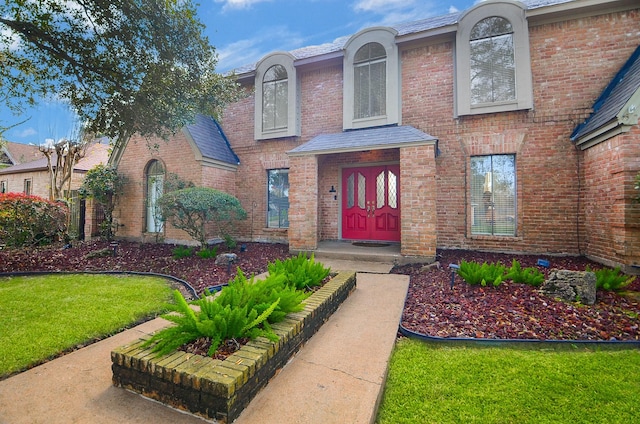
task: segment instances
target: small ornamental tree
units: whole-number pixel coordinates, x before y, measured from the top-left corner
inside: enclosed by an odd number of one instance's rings
[[[68,211],[64,204],[55,202],[36,196],[27,195],[20,193],[0,193],[0,241],[8,246],[17,247],[31,246],[50,243],[63,238],[66,230],[67,215]]]
[[[209,236],[223,236],[227,234],[229,228],[235,220],[244,220],[247,216],[238,199],[230,194],[212,188],[200,187],[191,187],[170,192],[165,194],[157,201],[163,219],[175,227],[184,231],[195,240],[199,242],[202,248],[207,248],[207,240]],[[208,227],[213,227],[212,235],[208,233]]]
[[[121,193],[125,181],[123,176],[119,174],[115,168],[109,167],[99,164],[88,171],[79,190],[80,196],[84,198],[92,198],[97,204],[101,205],[104,211],[105,220],[101,226],[101,234],[110,241],[115,233],[115,226],[113,214],[117,195]]]

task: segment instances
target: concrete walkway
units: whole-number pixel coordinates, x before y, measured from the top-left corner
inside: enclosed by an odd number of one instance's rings
[[[270,423],[373,423],[384,384],[389,360],[394,343],[408,285],[408,276],[398,275],[358,273],[356,290],[298,353],[254,399],[237,420],[237,424]],[[109,423],[180,424],[203,423],[203,419],[177,411],[112,385],[110,352],[114,348],[134,340],[163,326],[166,321],[156,319],[97,343],[59,358],[0,382],[0,424],[41,423]],[[351,269],[362,268],[360,264],[329,263],[334,271],[355,264]]]

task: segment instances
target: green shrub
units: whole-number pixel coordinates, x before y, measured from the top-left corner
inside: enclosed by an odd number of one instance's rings
[[[117,197],[122,191],[125,184],[125,179],[123,175],[119,174],[115,168],[99,164],[87,171],[82,184],[78,191],[82,198],[92,198],[98,204],[102,206],[104,213],[104,221],[100,223],[100,234],[110,241],[115,234],[118,227],[114,219],[114,211]]]
[[[186,246],[182,246],[180,245],[175,247],[172,251],[172,257],[175,259],[180,259],[190,257],[193,253],[193,248]]]
[[[330,268],[325,268],[323,264],[315,261],[313,253],[309,259],[302,251],[297,257],[292,257],[283,261],[277,260],[275,262],[268,264],[268,270],[270,274],[281,274],[285,276],[288,284],[293,286],[298,289],[304,289],[309,287],[313,287],[321,285],[323,280],[330,274]]]
[[[0,241],[9,246],[16,247],[31,246],[50,243],[54,241],[63,239],[66,230],[67,214],[67,209],[63,204],[53,202],[37,196],[32,196],[19,193],[0,193]]]
[[[228,249],[235,249],[237,246],[237,241],[231,236],[227,234],[226,234],[223,236],[225,244]]]
[[[178,229],[183,230],[199,243],[202,248],[207,248],[207,241],[210,236],[221,236],[229,233],[229,229],[236,220],[246,219],[246,213],[237,198],[227,193],[209,187],[190,187],[166,193],[158,199],[157,205],[160,209],[163,219]]]
[[[592,271],[588,265],[586,271],[594,272],[596,276],[596,288],[608,291],[619,291],[631,283],[635,277],[622,274],[620,274],[620,268],[616,267],[615,269],[605,268]]]
[[[202,248],[195,254],[199,257],[203,259],[209,259],[214,258],[217,256],[218,250],[218,246],[213,246],[215,247],[207,248]]]
[[[502,283],[506,269],[502,264],[494,263],[489,264],[485,262],[481,265],[476,262],[469,262],[462,260],[460,264],[460,267],[457,272],[469,285],[480,285],[485,286],[489,284],[497,287]]]
[[[511,280],[516,283],[522,283],[537,287],[541,285],[544,281],[544,275],[541,271],[534,267],[528,267],[522,270],[521,264],[515,259],[513,259],[511,268],[508,269],[504,279]]]

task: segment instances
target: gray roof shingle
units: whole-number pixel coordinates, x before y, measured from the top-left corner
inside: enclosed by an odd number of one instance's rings
[[[345,152],[367,150],[372,150],[397,147],[410,144],[423,144],[434,143],[438,140],[434,137],[410,126],[386,126],[380,127],[346,131],[338,133],[326,134],[322,134],[315,137],[306,143],[299,146],[288,152],[291,156],[335,152]]]
[[[640,45],[634,52],[594,103],[592,115],[576,128],[571,136],[571,140],[575,141],[588,134],[596,130],[615,119],[625,105],[636,91],[640,89]]]
[[[204,158],[210,159],[235,165],[238,165],[240,162],[238,157],[232,149],[228,140],[221,127],[213,118],[202,115],[197,115],[194,123],[185,127],[185,131],[187,131],[195,143]]]
[[[400,37],[427,31],[433,30],[451,25],[457,24],[459,18],[465,12],[457,12],[449,14],[395,24],[389,26],[398,32],[398,37]],[[293,50],[289,52],[298,60],[307,59],[318,56],[342,51],[346,43],[351,37],[351,35],[347,35],[338,38],[332,42],[325,43],[320,45],[308,46]],[[521,0],[528,10],[531,10],[543,7],[572,2],[577,0]],[[256,67],[256,63],[252,63],[236,69],[233,71],[238,75],[253,72]]]

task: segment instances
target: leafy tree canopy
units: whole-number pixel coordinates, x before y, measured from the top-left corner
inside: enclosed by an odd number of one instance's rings
[[[38,98],[52,96],[68,100],[82,122],[88,122],[87,132],[105,135],[115,140],[124,141],[134,132],[145,136],[166,136],[192,121],[197,112],[218,117],[223,105],[239,97],[238,85],[233,79],[216,73],[217,55],[203,33],[204,25],[198,20],[194,3],[189,0],[8,0],[0,4],[0,87],[5,96],[0,99],[15,112],[20,112],[26,104],[35,104]]]

